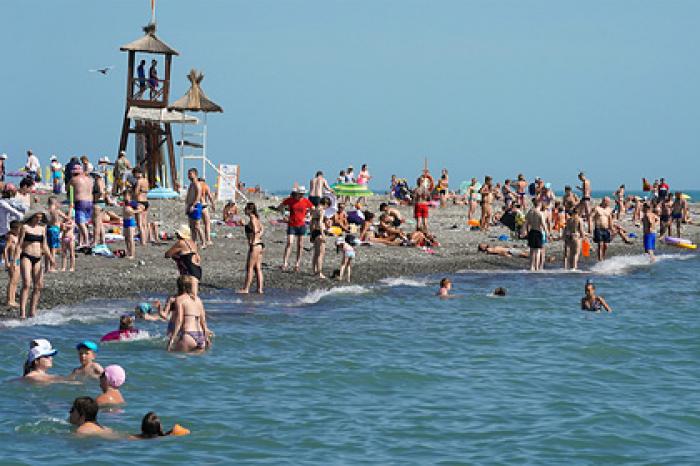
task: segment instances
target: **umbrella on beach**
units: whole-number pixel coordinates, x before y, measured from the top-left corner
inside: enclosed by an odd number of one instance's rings
[[[367,185],[362,185],[354,183],[338,183],[331,185],[331,187],[337,196],[362,197],[372,196],[374,194]]]

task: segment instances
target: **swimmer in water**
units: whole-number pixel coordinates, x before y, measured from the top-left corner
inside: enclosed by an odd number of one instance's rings
[[[71,373],[68,378],[74,379],[81,378],[88,378],[99,379],[104,370],[99,363],[95,362],[96,354],[99,350],[98,345],[92,341],[88,340],[84,340],[77,345],[76,348],[78,355],[80,366],[74,369]]]
[[[585,287],[585,295],[581,301],[581,309],[585,311],[594,312],[599,313],[603,309],[610,313],[613,311],[602,296],[597,296],[595,292],[595,285],[591,282],[587,280]]]
[[[98,403],[92,397],[77,397],[74,401],[70,411],[69,423],[77,427],[74,434],[82,436],[113,436],[111,429],[101,426],[96,420],[99,409]]]
[[[437,296],[441,298],[445,298],[452,297],[452,295],[450,295],[450,291],[452,287],[452,283],[450,279],[446,278],[442,278],[440,282],[440,288],[437,294]]]
[[[47,383],[60,382],[65,380],[64,378],[56,375],[48,374],[48,370],[53,366],[53,357],[57,352],[48,340],[44,339],[35,339],[30,344],[30,350],[26,361],[24,365],[23,380],[36,383]]]
[[[494,291],[494,296],[496,296],[503,297],[507,295],[507,291],[506,288],[501,287],[497,287]]]
[[[164,310],[161,304],[160,300],[154,300],[153,305],[147,302],[142,302],[137,305],[134,310],[136,319],[148,321],[168,321],[166,309]]]
[[[129,439],[135,440],[144,439],[151,439],[173,435],[182,435],[190,432],[189,431],[176,424],[171,431],[163,432],[162,424],[160,419],[155,412],[149,412],[143,417],[141,425],[141,433],[129,437]],[[179,429],[185,432],[177,433],[176,429]]]
[[[124,369],[118,365],[110,365],[105,368],[100,378],[100,388],[102,389],[103,393],[96,398],[97,405],[115,405],[124,403],[125,401],[118,388],[126,381],[126,375]]]

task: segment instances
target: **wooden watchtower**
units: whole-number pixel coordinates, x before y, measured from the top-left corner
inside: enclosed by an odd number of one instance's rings
[[[144,27],[144,36],[119,48],[128,53],[128,63],[126,97],[126,105],[119,147],[119,151],[126,151],[130,132],[136,135],[135,165],[143,169],[151,187],[155,186],[157,179],[163,185],[167,185],[166,165],[163,154],[164,144],[168,155],[169,177],[174,189],[179,190],[174,147],[172,136],[171,123],[179,123],[179,113],[167,111],[170,89],[170,84],[172,57],[180,54],[157,37],[155,23]],[[137,67],[136,63],[137,57],[141,60],[145,60],[145,66]],[[156,78],[151,75],[150,66],[155,63]],[[158,56],[164,56],[164,62],[159,70]]]

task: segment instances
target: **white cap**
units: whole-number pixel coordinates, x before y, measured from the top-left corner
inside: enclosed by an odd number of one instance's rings
[[[31,364],[34,361],[42,357],[51,356],[55,355],[58,352],[51,345],[49,341],[45,339],[37,339],[32,341],[30,345],[34,345],[30,350],[28,354],[27,362]]]
[[[2,153],[1,155],[0,153],[0,159],[4,160],[7,159],[7,155],[6,153]]]
[[[301,185],[303,186],[299,186],[292,188],[292,193],[298,193],[302,194],[306,193],[306,189],[305,186]]]
[[[56,161],[57,159],[58,158],[54,155],[53,154],[50,158],[50,161]]]
[[[119,152],[119,155],[123,155],[126,156],[126,151],[123,150]]]
[[[109,163],[110,161],[109,157],[106,156],[99,159],[100,164],[101,163]]]

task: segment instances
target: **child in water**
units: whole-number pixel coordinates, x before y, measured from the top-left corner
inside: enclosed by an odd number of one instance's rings
[[[99,379],[104,370],[99,363],[95,362],[96,354],[99,350],[98,345],[92,341],[88,340],[84,340],[77,345],[76,348],[78,355],[80,366],[74,369],[68,378],[88,378]]]
[[[65,218],[61,224],[61,231],[62,235],[61,242],[62,266],[62,271],[66,271],[66,267],[69,261],[71,272],[75,271],[75,238],[74,234],[75,224],[72,217],[72,211],[69,210],[69,215]]]
[[[8,276],[8,281],[6,297],[6,302],[9,307],[18,309],[19,305],[16,301],[16,293],[20,275],[18,262],[13,260],[12,256],[16,247],[21,224],[21,222],[15,220],[10,222],[10,229],[6,237],[6,245],[3,254],[3,258]]]
[[[437,294],[440,298],[444,298],[451,297],[450,293],[451,287],[452,289],[452,284],[451,280],[447,278],[443,278],[440,282],[440,288]]]
[[[129,437],[133,440],[144,439],[152,439],[167,436],[177,436],[188,435],[190,431],[176,423],[171,430],[167,432],[163,432],[162,423],[156,413],[151,411],[149,412],[143,417],[141,425],[141,433]]]
[[[354,235],[347,235],[344,240],[341,237],[336,243],[337,253],[343,252],[343,255],[339,272],[338,280],[342,281],[344,276],[347,274],[347,282],[351,282],[351,275],[353,259],[355,258],[355,250],[352,245],[355,243],[355,239]]]
[[[125,382],[126,376],[124,369],[118,365],[110,365],[105,368],[99,380],[103,393],[96,398],[97,405],[110,405],[121,404],[125,402],[118,388]]]
[[[128,339],[133,336],[139,333],[139,330],[134,327],[134,316],[127,314],[125,314],[120,317],[119,325],[119,329],[108,333],[101,338],[101,342],[109,341],[122,340]]]
[[[610,313],[612,310],[603,297],[595,295],[595,286],[590,280],[585,283],[585,295],[581,301],[581,310],[599,313],[603,309]]]
[[[150,303],[144,302],[139,303],[135,308],[135,315],[136,319],[151,321],[163,321],[168,320],[167,315],[167,307],[169,307],[170,301],[167,305],[165,311],[162,307],[160,300],[155,300],[152,306]]]

